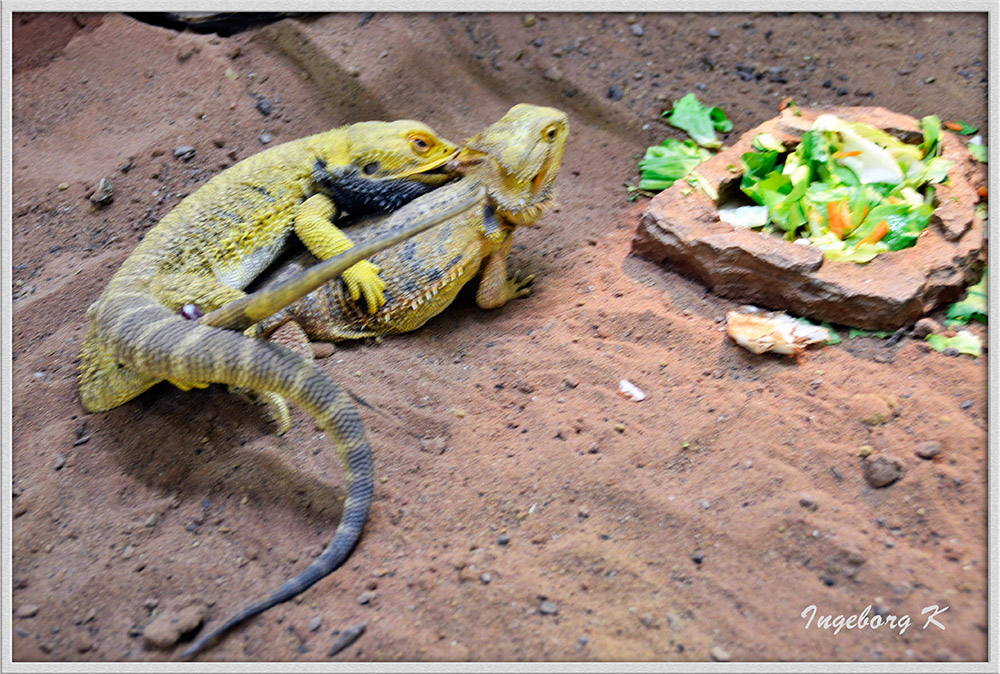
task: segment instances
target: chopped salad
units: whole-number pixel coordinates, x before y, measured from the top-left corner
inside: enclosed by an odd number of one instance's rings
[[[798,146],[791,153],[774,137],[761,133],[753,141],[754,151],[743,154],[741,190],[757,204],[719,212],[723,220],[780,234],[790,241],[819,247],[827,258],[838,261],[868,262],[882,252],[912,247],[928,224],[935,205],[935,185],[944,182],[953,163],[940,156],[941,121],[934,115],[921,119],[923,142],[918,145],[905,143],[888,133],[865,123],[848,122],[827,113],[817,118],[810,130],[805,132]]]

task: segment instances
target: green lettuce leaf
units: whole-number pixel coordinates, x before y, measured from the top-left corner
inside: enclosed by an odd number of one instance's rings
[[[670,124],[687,132],[695,142],[704,147],[717,148],[721,146],[721,142],[717,138],[715,132],[729,132],[733,127],[732,121],[728,120],[723,110],[718,107],[709,108],[701,103],[692,92],[674,102],[673,108],[664,114]]]
[[[969,287],[965,298],[950,305],[947,311],[947,317],[951,322],[964,324],[974,320],[987,323],[988,310],[987,281],[988,271],[984,270],[981,280],[976,284]]]
[[[925,339],[935,350],[942,352],[949,348],[954,348],[960,353],[978,357],[982,355],[982,339],[967,330],[962,330],[953,337],[946,337],[940,334],[929,334]]]
[[[924,138],[923,142],[919,146],[922,151],[923,157],[934,157],[938,155],[941,131],[941,123],[939,118],[933,114],[922,118],[920,125],[923,132]]]
[[[638,164],[641,175],[639,190],[659,191],[670,187],[675,181],[684,177],[701,162],[711,157],[712,153],[690,140],[682,141],[668,137],[661,145],[649,147],[644,157]]]
[[[987,146],[982,144],[970,142],[967,146],[969,151],[978,162],[987,163],[988,157]]]

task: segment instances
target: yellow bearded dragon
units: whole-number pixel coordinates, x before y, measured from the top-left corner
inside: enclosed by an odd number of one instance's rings
[[[458,148],[415,121],[360,123],[281,145],[244,160],[210,180],[183,201],[149,231],[87,312],[90,324],[81,355],[80,396],[88,412],[108,410],[130,400],[160,380],[168,380],[185,390],[218,382],[247,388],[297,403],[313,416],[337,449],[345,467],[348,494],[334,538],[316,561],[269,599],[251,607],[191,647],[190,654],[233,625],[294,596],[336,569],[350,553],[366,520],[373,491],[372,454],[355,408],[333,380],[309,361],[279,345],[246,336],[231,328],[242,328],[333,277],[379,249],[455,213],[407,209],[410,226],[393,238],[357,248],[329,221],[335,206],[359,213],[392,209],[443,182],[449,177],[439,170]],[[292,229],[321,257],[348,251],[322,264],[327,272],[295,295],[276,295],[280,300],[263,309],[254,302],[243,323],[230,319],[198,320],[199,315],[236,300],[242,304],[255,299],[241,290],[275,257]],[[369,280],[378,269],[365,262],[354,280],[359,284],[357,296],[380,295],[380,287]],[[281,428],[288,427],[287,410]]]

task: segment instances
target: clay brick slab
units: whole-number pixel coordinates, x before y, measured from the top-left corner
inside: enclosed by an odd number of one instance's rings
[[[959,138],[946,130],[942,132],[942,155],[954,162],[947,184],[936,185],[939,203],[924,234],[913,248],[883,253],[867,264],[826,260],[819,249],[785,241],[777,237],[720,221],[717,206],[738,194],[742,174],[731,167],[741,167],[740,156],[752,150],[751,141],[758,133],[770,133],[792,149],[820,114],[830,113],[849,121],[865,122],[882,129],[907,142],[918,142],[922,137],[917,119],[877,107],[843,107],[788,110],[742,135],[734,145],[698,166],[697,171],[720,197],[718,203],[681,180],[655,197],[642,217],[632,247],[634,253],[704,283],[721,296],[814,319],[874,330],[894,329],[911,324],[938,305],[961,297],[963,287],[977,279],[986,258],[985,222],[974,213],[978,187],[985,182],[985,168],[971,156]]]

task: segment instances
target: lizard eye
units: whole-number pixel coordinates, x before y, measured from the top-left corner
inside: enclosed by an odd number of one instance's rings
[[[380,166],[379,162],[375,161],[363,165],[362,172],[366,175],[371,175],[377,172]]]
[[[426,134],[418,133],[414,133],[409,136],[408,140],[418,153],[426,153],[432,146],[432,141]]]
[[[558,128],[555,126],[550,126],[544,133],[545,139],[549,142],[553,142],[556,138],[558,134]]]

